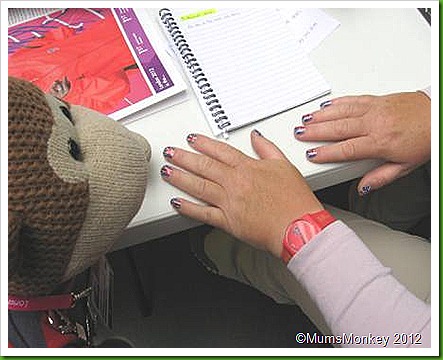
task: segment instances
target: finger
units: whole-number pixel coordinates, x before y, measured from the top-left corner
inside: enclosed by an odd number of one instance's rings
[[[408,167],[403,164],[393,163],[386,163],[370,171],[362,178],[357,187],[359,194],[363,196],[374,190],[378,189],[391,183],[397,179],[406,175],[412,170]]]
[[[244,162],[244,161],[251,160],[251,158],[247,156],[240,151],[224,142],[212,139],[206,136],[199,134],[190,134],[187,138],[189,145],[194,149],[206,155],[211,158],[215,159],[232,167],[236,167]]]
[[[164,165],[161,169],[161,177],[172,185],[194,197],[204,201],[210,204],[218,205],[222,201],[224,192],[222,187],[209,180],[200,177],[183,171],[180,169],[172,167],[168,165]]]
[[[231,168],[227,165],[208,156],[191,152],[178,148],[166,147],[163,152],[165,159],[169,162],[193,173],[194,174],[212,181],[218,183]]]
[[[309,160],[315,163],[320,163],[341,162],[365,159],[380,158],[380,156],[370,137],[358,137],[332,144],[310,149],[306,151],[306,155]]]
[[[294,129],[294,136],[301,141],[338,141],[367,135],[366,123],[357,118],[346,118],[337,120],[318,123],[313,123],[306,126],[299,126]]]
[[[303,123],[307,124],[310,123],[316,123],[341,119],[352,117],[359,117],[364,115],[370,108],[369,103],[373,97],[366,95],[364,96],[347,96],[335,99],[325,102],[326,106],[322,106],[321,109],[310,114],[304,115],[302,118]]]
[[[254,149],[258,156],[262,159],[286,159],[285,155],[281,151],[276,145],[267,139],[257,130],[253,130],[251,133],[251,142]]]
[[[182,198],[173,198],[170,202],[173,207],[181,214],[189,217],[209,225],[220,228],[225,228],[225,218],[222,211],[219,208],[211,206],[197,204]]]

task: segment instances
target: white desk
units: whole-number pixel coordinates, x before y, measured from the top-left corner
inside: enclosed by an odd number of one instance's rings
[[[430,28],[418,11],[411,9],[324,9],[331,15],[341,22],[341,26],[316,49],[310,55],[311,59],[333,87],[331,95],[232,133],[228,142],[250,155],[254,155],[249,139],[250,130],[256,128],[265,136],[279,145],[286,155],[299,169],[314,190],[333,185],[359,176],[375,164],[369,161],[340,164],[316,165],[305,160],[305,151],[314,145],[296,141],[293,136],[293,128],[301,123],[301,116],[317,109],[320,102],[329,98],[346,95],[371,94],[382,94],[401,91],[413,91],[429,86],[431,78],[431,41]],[[140,210],[116,245],[116,249],[153,239],[184,230],[197,225],[195,221],[179,216],[169,204],[169,200],[175,196],[186,196],[160,178],[160,168],[165,162],[162,155],[164,147],[171,146],[188,148],[185,138],[190,133],[212,134],[189,85],[188,100],[129,124],[128,128],[145,136],[152,146],[152,156],[148,187],[144,202]],[[153,18],[157,15],[155,10],[149,11]]]

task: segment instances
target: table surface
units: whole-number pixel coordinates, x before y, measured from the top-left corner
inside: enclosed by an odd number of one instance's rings
[[[249,155],[256,157],[250,144],[249,135],[252,129],[257,129],[265,136],[276,143],[305,177],[313,190],[323,188],[358,177],[375,165],[375,161],[361,161],[348,163],[316,165],[307,161],[305,157],[305,151],[314,145],[297,141],[293,138],[293,128],[301,123],[302,115],[318,109],[319,103],[327,99],[345,95],[373,94],[380,95],[392,92],[413,91],[427,87],[431,80],[431,37],[430,28],[420,13],[414,8],[380,9],[356,9],[332,8],[323,10],[341,22],[340,27],[323,41],[321,45],[309,55],[313,62],[331,85],[332,91],[330,95],[233,132],[228,141],[232,145]],[[151,143],[152,155],[147,191],[141,208],[123,235],[116,244],[117,249],[164,236],[199,225],[196,221],[179,216],[169,204],[171,198],[177,196],[189,197],[166,183],[160,176],[160,167],[165,164],[161,151],[167,146],[188,148],[185,137],[190,133],[201,133],[212,136],[209,127],[187,80],[183,74],[188,86],[184,101],[177,103],[127,125],[129,129],[142,135]],[[156,9],[148,9],[150,16],[155,24],[154,30],[167,43],[155,18],[157,13]]]

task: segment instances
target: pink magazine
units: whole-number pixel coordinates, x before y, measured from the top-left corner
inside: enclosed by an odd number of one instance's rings
[[[74,104],[79,104],[109,115],[115,119],[119,120],[179,93],[186,88],[180,75],[172,65],[155,38],[156,34],[148,31],[149,18],[143,10],[123,8],[113,9],[84,9],[77,8],[59,10],[8,27],[8,75],[26,79],[34,83],[45,91]]]

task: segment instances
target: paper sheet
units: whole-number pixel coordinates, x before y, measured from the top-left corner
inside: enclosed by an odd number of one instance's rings
[[[318,46],[319,46],[322,41],[339,27],[340,22],[335,19],[322,10],[320,9],[306,8],[290,9],[284,8],[286,9],[278,9],[285,22],[290,28],[298,44],[303,51],[308,54]]]

